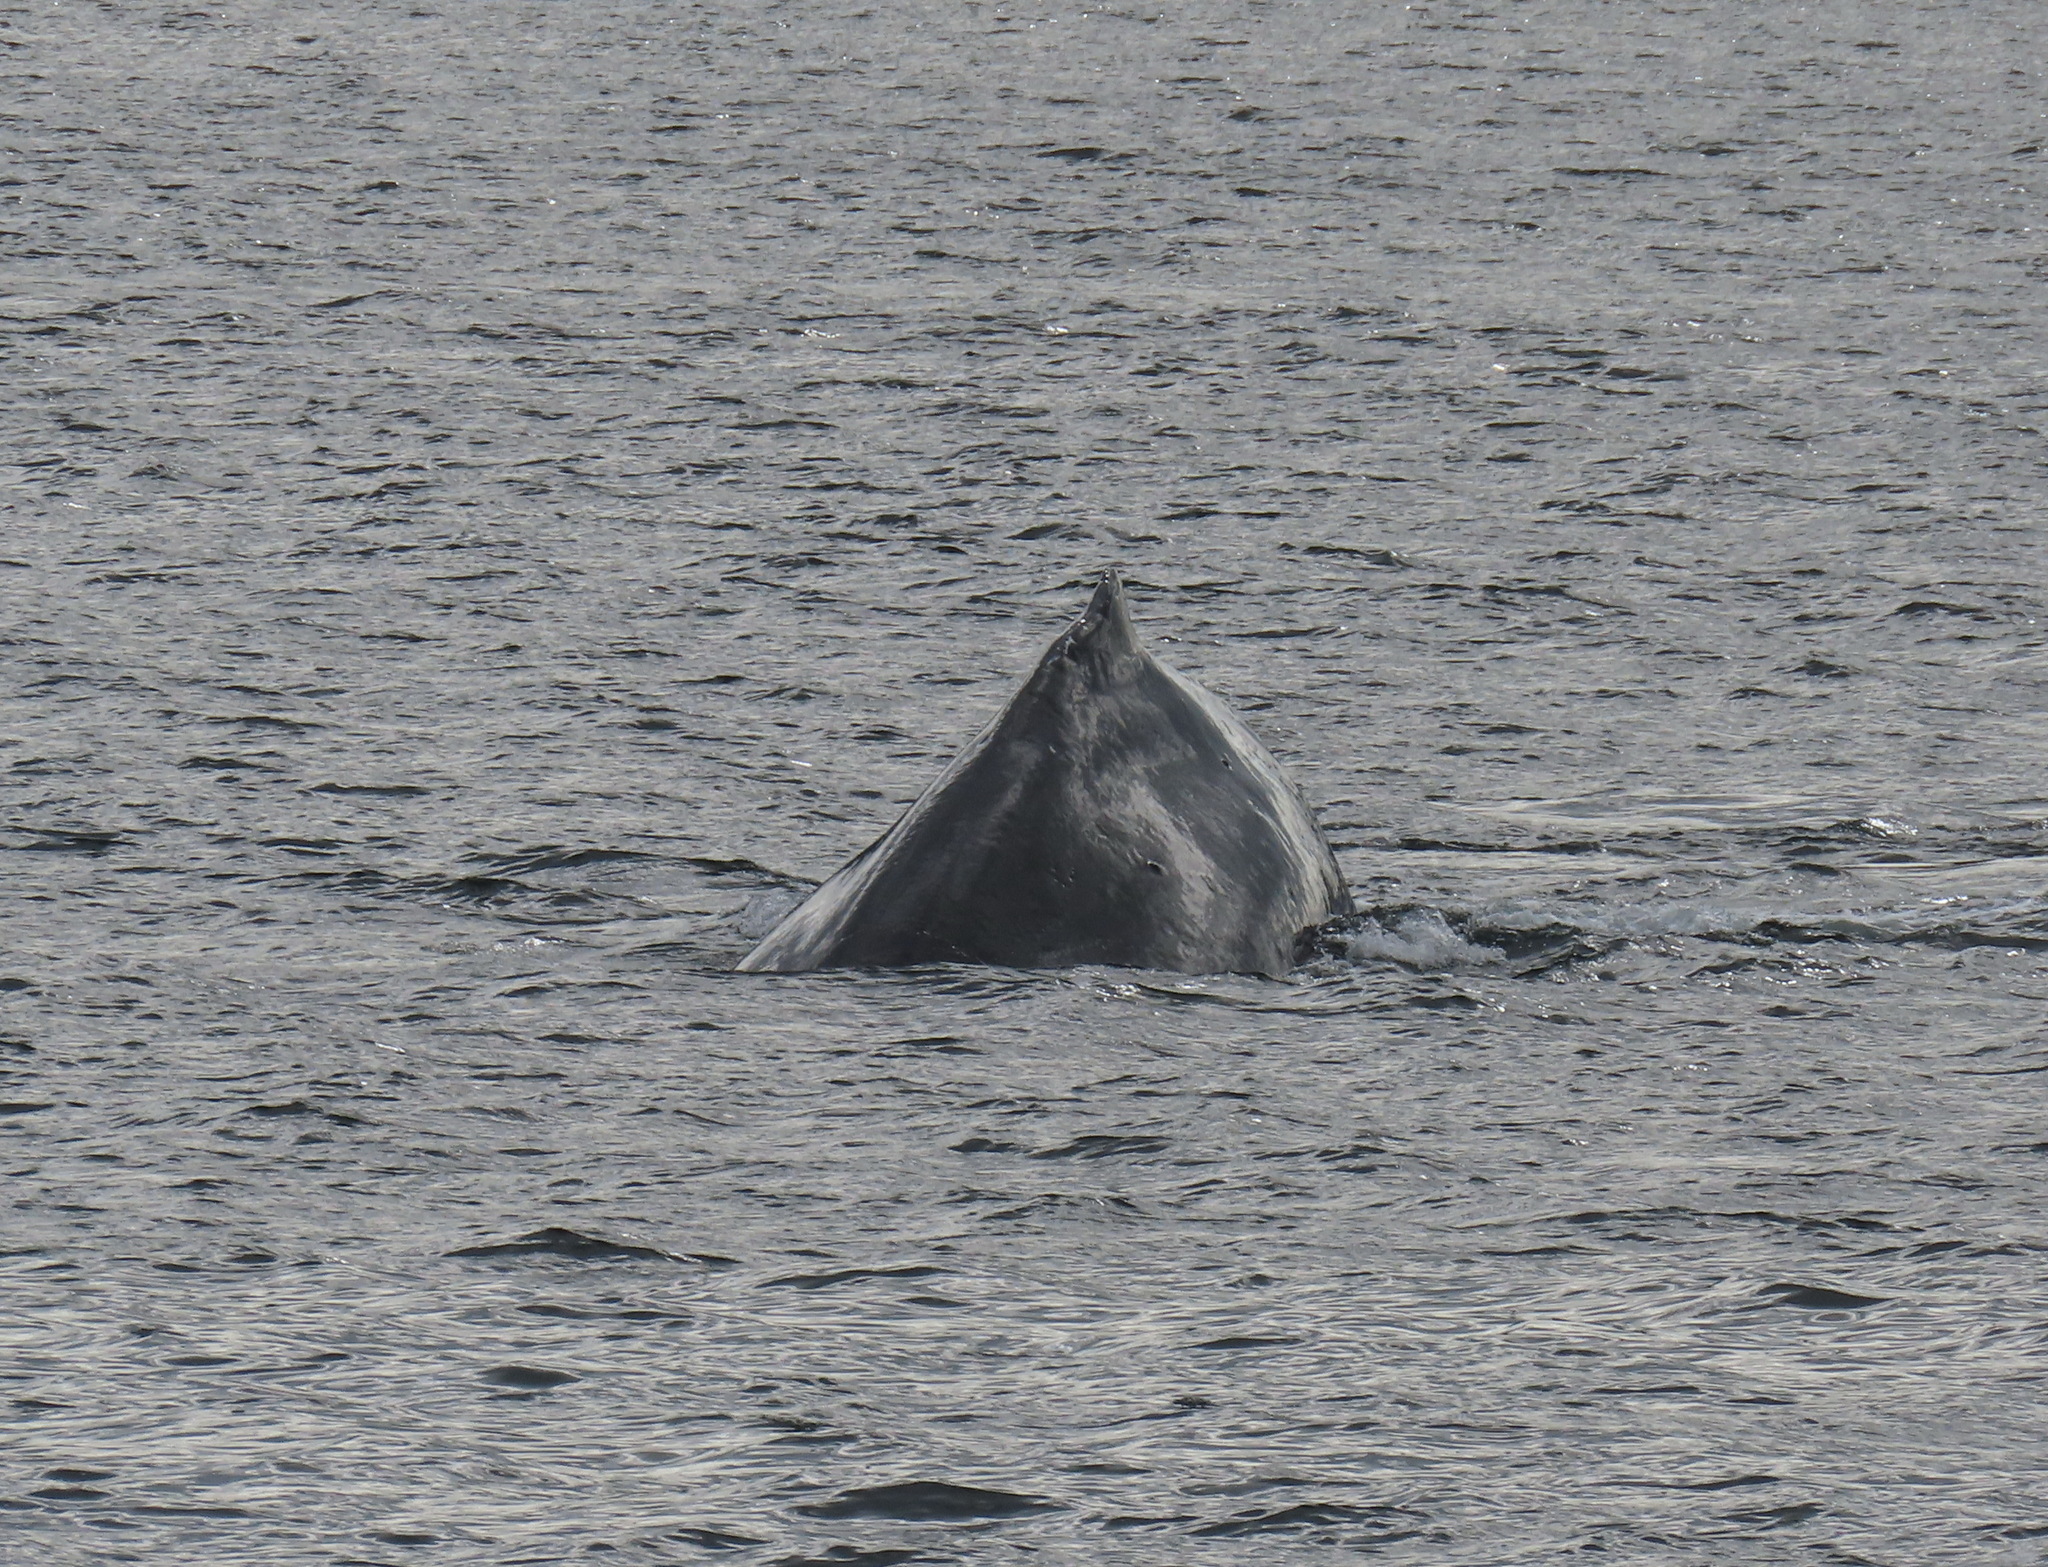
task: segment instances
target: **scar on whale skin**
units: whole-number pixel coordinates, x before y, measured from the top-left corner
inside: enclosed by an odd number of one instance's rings
[[[830,877],[738,964],[741,971],[782,973],[953,962],[1040,969],[1097,964],[1197,973],[1287,974],[1305,931],[1353,908],[1331,849],[1295,786],[1247,727],[1213,694],[1153,659],[1139,644],[1116,573],[1105,572],[1086,611],[1061,634],[1003,710],[890,829]]]

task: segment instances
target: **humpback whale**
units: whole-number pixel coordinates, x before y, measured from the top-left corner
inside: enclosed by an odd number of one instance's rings
[[[1219,698],[1149,656],[1137,640],[1117,574],[1105,571],[1087,609],[1060,635],[1003,710],[892,827],[819,886],[738,964],[741,971],[782,973],[959,961],[1033,969],[1099,964],[1184,972],[1286,974],[1308,929],[1353,907],[1327,839],[1279,764]]]

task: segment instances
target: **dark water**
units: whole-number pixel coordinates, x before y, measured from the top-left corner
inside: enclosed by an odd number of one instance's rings
[[[1291,7],[1247,1],[1152,11],[933,6],[0,5],[0,575],[5,637],[0,1556],[10,1563],[1077,1562],[2037,1563],[2047,1550],[2048,746],[2043,739],[2048,13],[2035,4]],[[1297,773],[1369,914],[1289,983],[1106,971],[734,977],[727,967],[803,887],[871,837],[998,704],[1111,563],[1157,651],[1232,701]]]

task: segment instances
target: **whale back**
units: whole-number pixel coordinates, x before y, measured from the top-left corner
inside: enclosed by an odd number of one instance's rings
[[[1104,964],[1180,971],[1285,974],[1303,931],[1352,907],[1333,855],[1302,798],[1269,752],[1216,697],[1154,659],[1139,644],[1117,576],[1107,572],[1087,609],[1054,643],[1004,709],[887,832],[825,882],[740,963],[741,970],[774,972],[964,962],[1035,968]]]

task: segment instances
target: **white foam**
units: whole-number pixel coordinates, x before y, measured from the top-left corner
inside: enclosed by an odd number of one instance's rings
[[[749,940],[760,941],[790,913],[804,901],[805,894],[789,889],[775,888],[752,894],[732,918],[740,935]]]
[[[1374,918],[1347,940],[1347,955],[1356,961],[1384,960],[1427,971],[1438,971],[1489,967],[1504,962],[1505,954],[1498,949],[1475,944],[1458,935],[1441,913],[1426,908],[1402,912],[1389,926]]]

